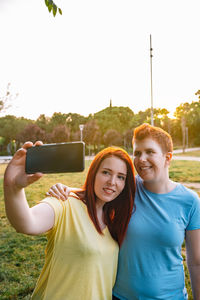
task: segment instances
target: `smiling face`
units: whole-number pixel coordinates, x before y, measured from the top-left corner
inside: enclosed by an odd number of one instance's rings
[[[97,198],[96,201],[98,204],[102,204],[102,205],[113,200],[121,193],[125,186],[126,179],[127,173],[127,167],[125,162],[121,159],[115,156],[110,156],[103,160],[96,174],[94,186],[94,190]]]
[[[152,139],[150,138],[145,138],[142,140],[135,140],[133,145],[134,163],[136,169],[141,178],[143,179],[145,183],[160,183],[164,181],[168,180],[168,168],[171,158],[171,153],[163,153],[162,149],[158,143]]]

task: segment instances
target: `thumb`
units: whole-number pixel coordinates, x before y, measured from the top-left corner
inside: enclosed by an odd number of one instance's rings
[[[14,158],[18,159],[22,157],[26,154],[26,150],[23,148],[19,148],[21,149],[18,149],[15,153],[13,157]]]

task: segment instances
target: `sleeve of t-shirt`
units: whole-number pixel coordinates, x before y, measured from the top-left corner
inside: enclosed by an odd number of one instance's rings
[[[195,193],[193,201],[193,203],[192,207],[190,211],[189,220],[186,230],[193,230],[200,229],[200,199],[196,193]]]
[[[59,221],[62,217],[64,209],[64,207],[66,204],[62,200],[58,200],[57,198],[52,197],[48,197],[44,199],[40,202],[42,203],[46,203],[52,207],[54,211],[55,217],[54,225],[53,227],[48,233],[55,229],[56,227],[57,229],[57,226],[59,222]]]

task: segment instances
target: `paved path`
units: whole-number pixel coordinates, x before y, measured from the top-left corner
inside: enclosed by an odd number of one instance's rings
[[[195,147],[193,148],[189,148],[185,149],[185,152],[197,151],[200,150],[200,147]],[[183,153],[183,150],[181,149],[175,149],[177,150],[173,150],[173,152],[174,154],[179,153]]]
[[[176,160],[183,160],[196,161],[200,161],[200,157],[190,156],[185,156],[183,155],[183,150],[181,149],[176,149],[178,150],[174,150],[173,153],[176,154],[182,153],[182,155],[178,156],[179,155],[173,155],[173,159]],[[195,147],[197,148],[189,148],[185,149],[185,152],[199,151],[200,149],[200,147]]]
[[[173,158],[173,160],[179,160],[194,161],[200,161],[200,157],[185,156],[180,156],[174,155]]]
[[[8,163],[12,158],[12,156],[0,156],[0,163]]]

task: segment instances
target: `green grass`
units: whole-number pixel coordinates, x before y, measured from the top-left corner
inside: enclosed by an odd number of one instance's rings
[[[188,161],[176,160],[172,160],[169,172],[170,178],[175,181],[182,182],[199,182],[200,184],[200,174],[199,170],[200,166],[200,162],[196,161]]]
[[[6,217],[4,207],[2,182],[3,184],[3,175],[6,165],[0,165],[0,226],[1,230],[0,235],[0,300],[7,300],[20,299],[29,300],[44,262],[44,252],[46,243],[46,239],[44,235],[34,237],[15,233],[15,230],[10,225]],[[84,183],[85,178],[89,164],[87,161],[85,171],[81,173],[59,174],[54,174],[46,175],[39,181],[30,186],[26,190],[26,195],[31,206],[43,199],[50,186],[57,182],[61,182],[70,186],[79,187]],[[200,167],[200,162],[183,161],[173,161],[170,168],[170,176],[173,180],[186,182],[195,181],[200,182],[200,175],[198,171]],[[186,284],[189,295],[189,300],[193,299],[192,298],[188,271],[184,261],[186,277]]]
[[[180,156],[187,156],[200,157],[200,151],[190,151],[192,152],[188,152],[182,153],[183,152],[179,153],[174,153],[173,155],[177,156],[175,155]]]

